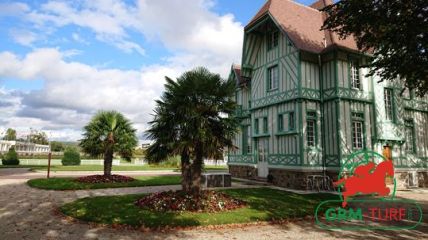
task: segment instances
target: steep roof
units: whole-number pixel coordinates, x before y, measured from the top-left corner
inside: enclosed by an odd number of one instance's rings
[[[325,19],[325,14],[320,11],[323,7],[332,4],[332,0],[320,0],[308,6],[303,5],[290,0],[268,0],[246,27],[247,29],[264,16],[270,14],[276,23],[286,32],[288,36],[297,48],[310,52],[316,53],[320,53],[335,46],[341,47],[351,50],[358,51],[356,43],[353,37],[349,37],[343,40],[339,39],[338,35],[330,31],[321,31],[320,29]]]
[[[242,76],[241,73],[241,66],[236,64],[233,64],[232,66],[232,70],[234,73],[236,77],[237,83],[237,85],[239,85],[247,83],[250,80],[247,78]]]

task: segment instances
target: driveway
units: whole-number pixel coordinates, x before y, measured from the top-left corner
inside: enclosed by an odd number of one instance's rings
[[[313,220],[300,221],[275,225],[261,224],[246,226],[236,226],[205,228],[162,233],[156,232],[145,232],[133,230],[115,229],[108,226],[104,227],[68,220],[55,212],[55,209],[65,203],[70,202],[82,197],[96,195],[108,195],[158,191],[166,189],[176,189],[178,186],[155,187],[97,190],[73,191],[49,191],[30,188],[25,183],[27,179],[42,176],[19,169],[0,169],[0,239],[65,239],[69,240],[80,239],[121,239],[125,240],[136,239],[243,239],[247,240],[274,239],[398,239],[428,239],[428,225],[427,221],[428,205],[428,190],[410,191],[399,191],[397,196],[418,200],[424,207],[424,223],[416,229],[399,231],[327,231],[316,227]],[[145,172],[139,174],[154,174]]]

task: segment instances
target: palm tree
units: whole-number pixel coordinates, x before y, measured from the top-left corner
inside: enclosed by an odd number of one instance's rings
[[[121,113],[114,111],[99,111],[84,128],[84,138],[81,140],[80,145],[85,153],[87,153],[93,156],[97,156],[104,155],[104,176],[108,177],[111,175],[113,155],[115,153],[120,154],[123,158],[128,159],[132,158],[132,151],[137,145],[138,141],[135,133],[136,131],[132,126],[129,120],[124,117]]]
[[[155,109],[154,120],[150,122],[150,128],[147,132],[149,137],[155,142],[148,148],[146,155],[150,161],[161,161],[172,155],[181,155],[182,185],[183,190],[199,194],[200,190],[201,175],[204,158],[216,156],[222,153],[224,147],[233,147],[231,139],[237,130],[238,122],[236,118],[232,117],[237,105],[232,98],[235,90],[235,81],[223,81],[218,74],[214,74],[203,68],[198,68],[181,75],[176,82],[166,76],[165,90]]]

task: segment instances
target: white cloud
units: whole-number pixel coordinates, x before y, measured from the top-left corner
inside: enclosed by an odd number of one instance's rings
[[[11,29],[9,32],[14,41],[22,45],[27,46],[32,46],[32,43],[37,40],[36,34],[30,31],[21,29]]]
[[[218,15],[210,10],[215,2],[206,0],[140,0],[134,5],[128,5],[116,0],[99,1],[80,1],[74,5],[69,2],[50,1],[37,10],[33,10],[27,16],[32,23],[42,26],[53,26],[57,28],[71,24],[94,31],[98,40],[109,43],[126,52],[135,51],[145,55],[144,49],[129,37],[128,32],[139,33],[151,41],[159,41],[173,53],[158,64],[143,66],[139,69],[131,70],[122,70],[104,66],[93,66],[69,60],[68,56],[82,53],[75,50],[61,51],[57,48],[43,48],[35,49],[24,56],[19,56],[10,52],[0,52],[0,79],[4,77],[25,80],[41,79],[45,82],[42,90],[21,93],[15,100],[14,111],[3,120],[7,122],[3,126],[29,126],[52,132],[55,138],[79,140],[81,128],[98,109],[114,109],[122,112],[133,121],[141,137],[151,118],[155,100],[163,92],[164,76],[175,78],[184,72],[198,66],[206,66],[212,71],[220,73],[226,78],[232,62],[239,63],[242,44],[242,25],[231,15]],[[74,32],[71,37],[76,41],[86,42],[78,33]],[[0,104],[0,112],[9,104]]]
[[[143,0],[138,1],[139,19],[141,23],[141,31],[147,36],[160,39],[168,48],[184,50],[192,52],[212,52],[228,56],[233,55],[235,56],[240,53],[243,35],[241,23],[235,21],[233,15],[228,14],[223,16],[218,15],[210,11],[208,7],[212,5],[211,1],[201,0],[181,1],[183,0],[159,0],[155,1]]]
[[[136,11],[121,1],[111,0],[109,1],[79,1],[73,5],[72,1],[49,1],[45,3],[38,9],[36,9],[27,14],[27,20],[34,24],[41,29],[48,29],[51,33],[53,27],[58,28],[70,25],[74,25],[92,30],[96,35],[97,39],[112,45],[128,53],[135,51],[140,54],[144,55],[144,48],[139,44],[130,40],[126,30],[131,29],[135,29],[136,15],[132,12]],[[77,41],[81,41],[78,35],[73,34],[72,38]]]
[[[16,3],[0,3],[0,16],[18,16],[24,14],[30,10],[29,6],[27,5],[28,4],[15,2]]]
[[[88,45],[89,43],[89,42],[77,33],[72,33],[72,35],[71,35],[73,40],[79,43],[85,44]]]
[[[56,49],[38,49],[21,58],[9,52],[0,53],[0,78],[7,77],[21,79],[44,79],[44,89],[23,93],[17,98],[12,98],[14,104],[0,104],[1,112],[11,113],[0,118],[5,120],[7,126],[28,126],[59,131],[62,128],[79,131],[95,112],[101,109],[113,109],[122,112],[131,119],[139,130],[140,137],[145,129],[154,105],[154,99],[158,98],[163,88],[164,76],[176,77],[185,69],[178,66],[173,67],[157,65],[143,67],[140,71],[134,70],[100,69],[77,62],[67,62],[63,53]],[[2,99],[8,99],[10,94],[7,97],[4,89]]]
[[[129,31],[133,31],[141,34],[146,38],[153,41],[161,41],[169,50],[181,50],[193,52],[210,52],[227,56],[238,60],[240,56],[236,50],[241,48],[243,35],[241,23],[235,21],[234,16],[230,14],[220,16],[209,9],[215,4],[209,0],[138,0],[135,5],[127,5],[123,2],[118,0],[99,0],[95,1],[82,1],[74,5],[70,2],[56,1],[49,1],[41,6],[40,9],[32,11],[27,17],[29,21],[41,26],[51,26],[62,27],[70,24],[90,29],[95,33],[98,40],[108,43],[127,52],[137,52],[144,55],[145,51],[139,43],[130,40]],[[73,35],[74,40],[79,39],[79,35]]]

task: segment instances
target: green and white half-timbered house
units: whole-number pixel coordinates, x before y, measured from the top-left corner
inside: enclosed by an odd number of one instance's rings
[[[236,100],[239,105],[237,115],[241,120],[241,130],[234,140],[237,149],[229,152],[228,159],[229,170],[232,176],[244,178],[270,177],[276,185],[295,188],[307,188],[308,175],[327,175],[335,179],[343,160],[353,152],[364,149],[372,150],[384,155],[386,150],[392,155],[401,185],[428,186],[428,97],[421,99],[408,92],[401,96],[402,88],[399,81],[378,83],[377,77],[365,77],[368,70],[360,67],[370,58],[369,54],[359,52],[355,42],[351,37],[341,41],[334,33],[327,31],[320,31],[324,17],[319,10],[327,4],[331,4],[331,0],[321,0],[308,7],[289,0],[268,0],[244,30],[244,42],[241,65],[232,65],[230,77],[237,81]]]

